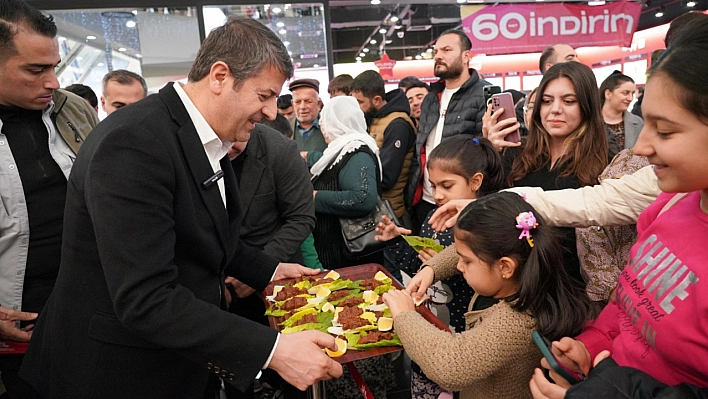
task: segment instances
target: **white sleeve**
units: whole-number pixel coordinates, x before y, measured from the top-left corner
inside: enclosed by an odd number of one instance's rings
[[[605,179],[600,184],[593,186],[588,186],[578,189],[569,189],[544,192],[542,188],[532,187],[517,187],[506,190],[525,195],[526,199],[552,226],[567,227],[609,226],[614,225],[635,224],[640,213],[645,209],[658,197],[660,191],[651,164],[630,175],[623,176],[619,179]]]

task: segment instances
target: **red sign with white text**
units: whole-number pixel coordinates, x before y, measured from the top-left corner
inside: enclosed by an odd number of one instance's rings
[[[549,46],[560,43],[568,44],[573,47],[596,46],[631,46],[632,37],[637,28],[641,11],[641,4],[633,2],[620,2],[597,6],[591,6],[580,4],[555,3],[551,4],[514,4],[490,6],[465,6],[461,8],[462,26],[472,42],[472,52],[476,54],[503,54],[541,51]]]

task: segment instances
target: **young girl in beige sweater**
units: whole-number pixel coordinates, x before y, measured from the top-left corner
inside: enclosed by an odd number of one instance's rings
[[[462,399],[475,398],[483,399],[530,398],[529,379],[542,356],[531,339],[531,332],[535,329],[550,339],[578,332],[590,315],[590,304],[584,289],[571,278],[564,267],[562,249],[552,230],[530,205],[517,194],[504,192],[487,196],[467,206],[462,213],[454,230],[455,244],[428,261],[408,285],[408,291],[391,291],[383,296],[394,318],[394,327],[411,359],[417,363],[429,378],[450,391],[460,391]],[[422,318],[415,310],[412,297],[424,292],[436,280],[448,278],[459,271],[477,294],[502,299],[498,304],[486,309],[466,313],[467,330],[459,335],[440,330]],[[476,298],[476,294],[469,306],[471,310]]]

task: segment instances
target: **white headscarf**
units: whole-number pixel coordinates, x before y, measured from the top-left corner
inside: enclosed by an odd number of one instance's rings
[[[349,96],[339,96],[330,99],[324,106],[320,115],[320,128],[331,140],[320,159],[310,169],[313,178],[319,175],[329,166],[330,169],[342,159],[346,154],[354,151],[364,145],[368,146],[375,155],[381,172],[380,160],[378,156],[379,150],[375,140],[366,133],[366,124],[364,115],[355,99]]]

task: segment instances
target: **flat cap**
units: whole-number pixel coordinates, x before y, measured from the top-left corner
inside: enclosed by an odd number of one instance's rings
[[[289,88],[292,91],[296,89],[305,87],[313,89],[319,93],[319,81],[315,79],[305,78],[303,79],[298,79],[290,83]]]

